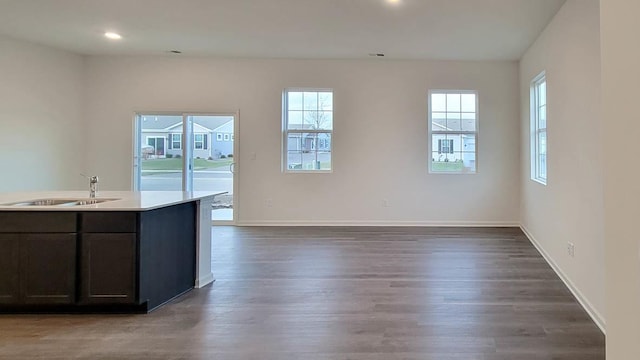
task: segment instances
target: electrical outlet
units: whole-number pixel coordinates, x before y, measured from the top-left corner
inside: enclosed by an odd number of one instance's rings
[[[574,257],[575,255],[575,246],[572,242],[568,242],[567,245],[567,252],[569,256]]]
[[[273,200],[269,198],[264,200],[264,206],[268,208],[271,208],[273,205]]]
[[[389,201],[387,199],[383,199],[382,202],[382,206],[385,207],[389,207]]]

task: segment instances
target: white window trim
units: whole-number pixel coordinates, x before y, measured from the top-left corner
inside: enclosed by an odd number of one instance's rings
[[[208,149],[204,147],[205,142],[204,138],[205,139],[206,134],[194,134],[193,139],[194,137],[194,150],[206,150]],[[202,147],[200,148],[197,147],[198,142],[202,144]],[[199,136],[202,136],[202,140],[197,140],[198,135]]]
[[[539,157],[539,150],[538,135],[543,132],[547,135],[548,117],[547,115],[547,126],[545,126],[544,130],[540,130],[539,125],[539,115],[540,101],[538,97],[538,88],[543,82],[546,83],[546,74],[544,70],[542,72],[532,79],[530,87],[530,163],[531,171],[530,175],[531,180],[543,185],[547,185],[548,172],[548,152],[549,146],[548,136],[546,136],[547,142],[547,154],[546,167],[545,171],[547,174],[545,177],[540,176],[540,171],[538,159]],[[544,102],[548,109],[548,95]]]
[[[449,154],[453,154],[453,144],[454,140],[452,139],[443,139],[447,141],[444,143],[442,139],[437,140],[439,141],[438,147],[439,149],[439,153]],[[446,146],[442,145],[446,144]]]
[[[223,136],[222,133],[217,133],[216,135],[216,139],[217,141],[221,141],[223,140]]]
[[[224,136],[224,141],[230,141],[230,137],[229,134],[225,133]]]
[[[171,134],[171,150],[182,150],[182,134],[178,133],[175,133]],[[173,146],[175,145],[173,144],[177,142],[180,145],[177,147]],[[178,136],[178,140],[174,140],[174,136]]]
[[[331,92],[333,101],[332,102],[332,114],[335,114],[335,99],[333,89],[325,88],[285,88],[283,92],[282,101],[282,144],[281,148],[282,158],[282,170],[284,173],[295,174],[305,174],[332,173],[334,168],[333,141],[330,141],[330,146],[326,149],[331,155],[331,168],[328,170],[317,169],[319,170],[293,169],[288,169],[288,135],[291,133],[297,133],[301,134],[300,141],[302,141],[302,134],[329,134],[331,139],[333,140],[333,129],[336,123],[332,124],[332,130],[291,130],[287,129],[288,119],[288,98],[287,94],[290,92]]]
[[[449,175],[476,175],[479,171],[479,156],[478,152],[479,128],[479,98],[477,90],[455,90],[451,89],[447,90],[439,89],[431,89],[428,94],[428,137],[427,141],[428,155],[428,174]],[[475,147],[474,151],[475,157],[475,171],[471,172],[441,171],[433,171],[433,148],[432,141],[434,133],[432,129],[433,120],[432,117],[432,94],[438,94],[442,93],[447,94],[474,94],[476,103],[475,112],[475,131],[460,131],[442,132],[441,134],[464,135],[473,135],[475,138]],[[435,134],[440,134],[439,132]]]

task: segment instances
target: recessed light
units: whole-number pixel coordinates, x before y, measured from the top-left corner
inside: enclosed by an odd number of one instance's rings
[[[388,4],[397,5],[401,3],[401,0],[386,0],[386,1]]]
[[[108,38],[108,39],[117,40],[121,39],[123,37],[119,34],[114,32],[105,32],[104,36]]]

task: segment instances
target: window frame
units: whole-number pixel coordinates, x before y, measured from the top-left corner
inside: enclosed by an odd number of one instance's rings
[[[530,163],[531,171],[530,176],[531,180],[543,185],[547,185],[548,177],[548,115],[548,92],[546,76],[546,72],[543,71],[533,78],[530,85]],[[544,164],[544,175],[543,175],[540,159],[543,154],[541,152],[540,135],[544,133],[546,142],[544,155],[545,159]],[[544,107],[545,113],[545,124],[544,128],[540,128],[541,118],[540,116],[542,107]],[[545,93],[544,104],[541,104],[541,92],[540,90],[543,83],[545,87]]]
[[[171,149],[176,150],[182,150],[182,134],[180,133],[172,133],[171,136],[171,142],[170,140],[171,145]],[[178,140],[173,139],[176,135],[178,138]],[[175,144],[179,144],[178,145],[176,148]]]
[[[439,144],[438,145],[438,152],[439,154],[443,153],[448,154],[452,154],[454,153],[453,148],[454,139],[438,139]]]
[[[216,133],[216,141],[222,141],[223,139],[223,134],[221,133]]]
[[[479,140],[479,95],[477,90],[438,89],[430,89],[428,92],[428,137],[427,141],[428,157],[428,173],[431,174],[458,175],[474,175],[479,173],[479,156],[478,152],[479,146],[478,142]],[[433,125],[432,96],[435,94],[460,94],[458,95],[473,94],[475,97],[475,122],[474,131],[453,130],[449,131],[435,132],[433,130]],[[433,135],[471,135],[475,137],[474,146],[475,167],[474,171],[437,171],[433,170]],[[461,115],[464,112],[460,111]]]
[[[330,88],[284,88],[282,98],[282,141],[281,152],[282,172],[294,174],[307,173],[332,173],[334,168],[333,144],[335,104],[334,100],[335,96],[334,90]],[[315,129],[288,129],[289,115],[288,94],[293,92],[331,93],[331,116],[332,122],[331,129],[313,130]],[[289,168],[288,162],[289,134],[298,134],[297,138],[299,147],[302,147],[305,136],[316,134],[312,141],[313,148],[311,150],[317,153],[321,151],[329,153],[330,159],[330,169],[305,169]],[[328,134],[330,139],[328,148],[322,149],[318,149],[319,134]],[[321,111],[317,109],[311,111]]]
[[[194,140],[194,150],[207,150],[207,148],[205,146],[205,140],[206,134],[201,133],[199,134],[195,134],[195,132],[193,136]],[[198,136],[202,136],[202,140],[198,140]],[[200,148],[198,147],[198,143],[200,143],[202,144]]]

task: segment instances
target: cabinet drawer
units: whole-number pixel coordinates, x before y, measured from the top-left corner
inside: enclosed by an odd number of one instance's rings
[[[0,233],[69,233],[76,232],[77,218],[77,213],[73,212],[41,212],[21,211],[19,212],[0,212]]]
[[[81,232],[88,233],[133,233],[137,231],[137,213],[131,212],[83,212],[81,215]]]

